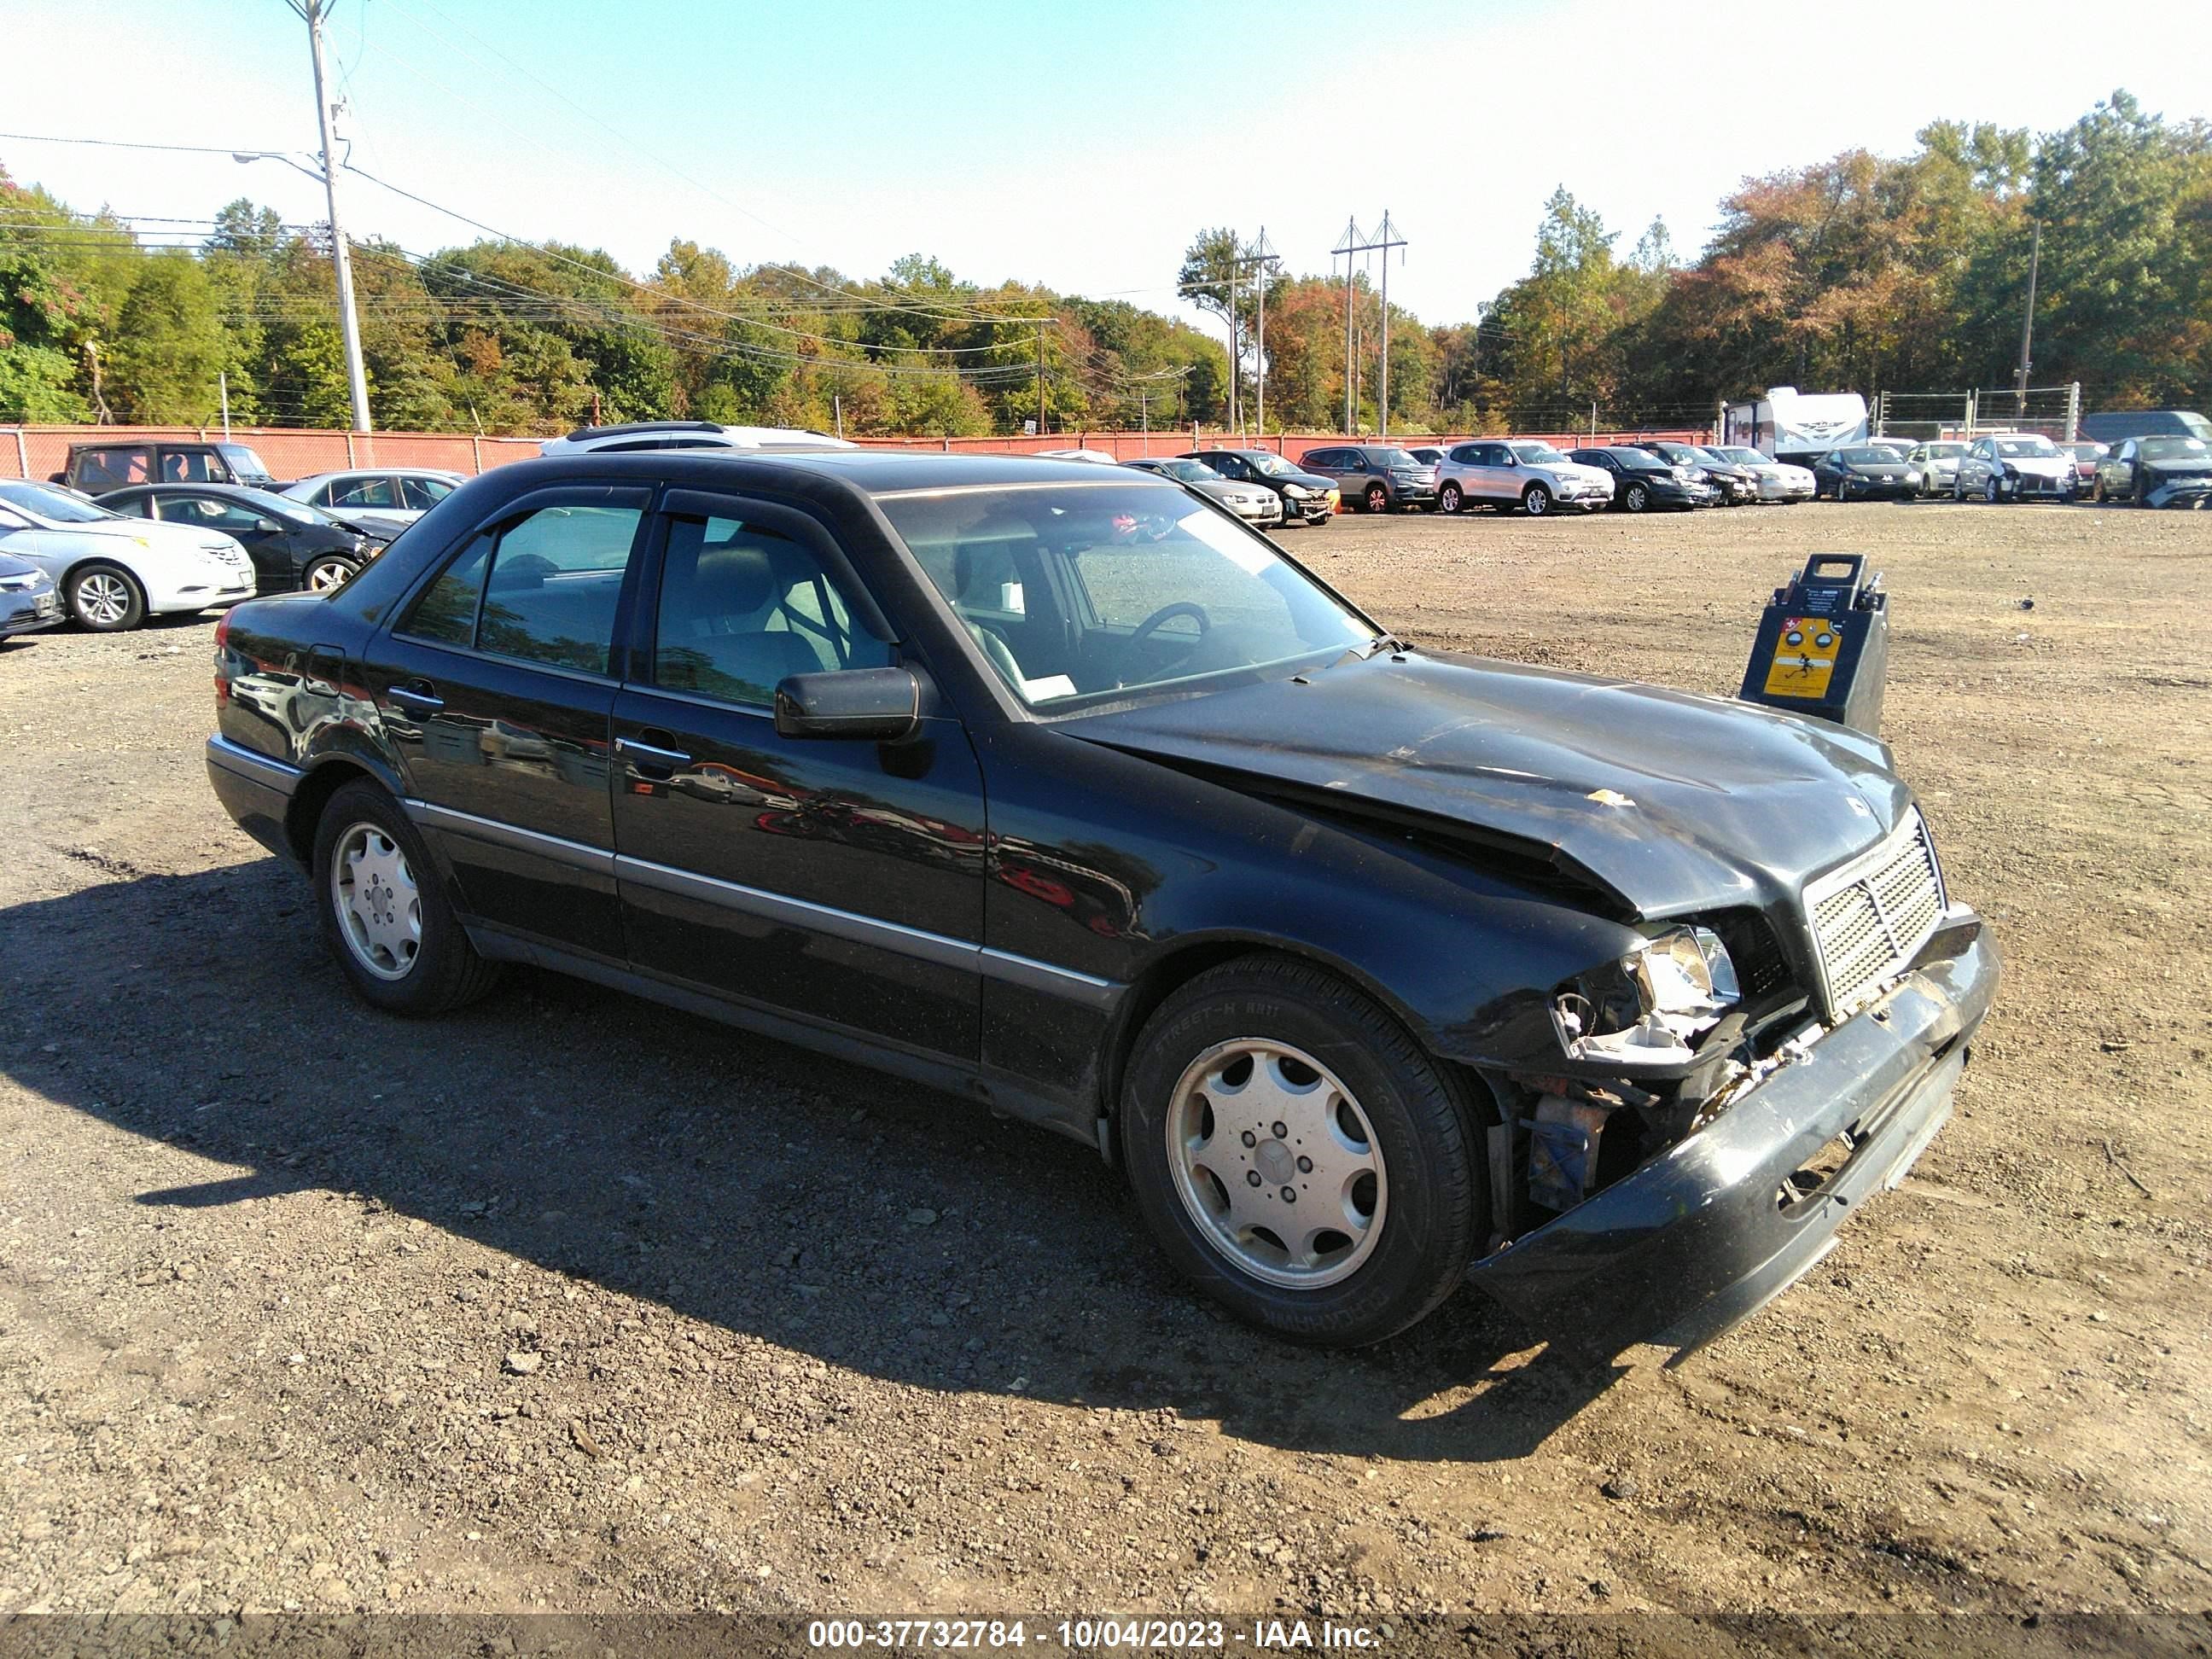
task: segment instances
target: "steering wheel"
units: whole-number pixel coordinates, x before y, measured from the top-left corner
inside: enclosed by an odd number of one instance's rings
[[[1200,641],[1194,641],[1193,649],[1211,630],[1211,618],[1203,608],[1192,601],[1177,601],[1159,608],[1138,625],[1124,647],[1125,653],[1133,654],[1154,632],[1167,622],[1179,616],[1188,616],[1197,621]]]

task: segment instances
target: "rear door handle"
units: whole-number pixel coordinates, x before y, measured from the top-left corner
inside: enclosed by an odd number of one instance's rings
[[[422,717],[434,715],[444,708],[445,703],[428,682],[417,681],[410,685],[394,685],[388,690],[387,696],[390,701],[405,714]]]
[[[641,773],[649,768],[669,772],[690,765],[692,757],[686,752],[630,737],[622,737],[616,739],[615,749]]]

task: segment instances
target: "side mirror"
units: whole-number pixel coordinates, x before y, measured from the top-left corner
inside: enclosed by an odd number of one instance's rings
[[[276,520],[264,516],[257,520],[255,529],[258,533],[269,534],[282,533],[283,527]]]
[[[775,701],[775,724],[779,735],[785,737],[896,741],[910,736],[919,728],[920,683],[915,673],[902,667],[827,672],[789,676],[777,685]]]

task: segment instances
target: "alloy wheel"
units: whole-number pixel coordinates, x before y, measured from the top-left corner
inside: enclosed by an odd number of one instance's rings
[[[81,618],[94,627],[112,628],[119,624],[130,612],[131,596],[125,578],[106,571],[96,571],[82,577],[76,587],[76,607]]]
[[[1296,1289],[1317,1289],[1338,1283],[1359,1269],[1382,1236],[1389,1195],[1388,1176],[1374,1127],[1351,1091],[1313,1057],[1285,1043],[1254,1036],[1215,1044],[1192,1060],[1173,1091],[1165,1121],[1166,1148],[1176,1192],[1209,1246],[1245,1273],[1267,1284]]]
[[[1439,493],[1439,504],[1443,512],[1446,514],[1455,514],[1460,511],[1462,499],[1460,487],[1455,483],[1447,483]]]
[[[313,592],[329,592],[342,586],[355,574],[356,567],[347,561],[337,559],[324,559],[313,562],[306,571],[303,585],[306,590]]]
[[[1364,495],[1365,507],[1368,511],[1379,514],[1387,511],[1389,501],[1387,491],[1382,485],[1377,483],[1370,486]]]
[[[331,895],[343,937],[354,959],[372,975],[386,981],[403,981],[413,969],[422,944],[422,908],[420,892],[406,854],[380,825],[363,822],[352,824],[342,836],[331,865]]]

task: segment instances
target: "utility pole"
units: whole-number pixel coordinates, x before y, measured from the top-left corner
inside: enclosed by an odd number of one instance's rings
[[[1379,296],[1382,310],[1381,367],[1378,387],[1378,438],[1388,438],[1389,363],[1389,339],[1387,294],[1389,252],[1393,247],[1402,249],[1408,244],[1396,232],[1387,209],[1373,240],[1354,243],[1352,239],[1358,235],[1356,225],[1348,225],[1346,249],[1347,255],[1347,306],[1348,335],[1351,305],[1349,254],[1380,251],[1383,258]],[[1352,422],[1348,416],[1346,423],[1348,434]]]
[[[349,387],[354,428],[363,433],[373,431],[364,367],[360,343],[349,247],[339,212],[332,103],[326,89],[322,26],[334,0],[287,0],[308,27],[319,122],[322,175],[325,187],[342,336]]]
[[[2026,415],[2033,317],[2039,262],[2040,222],[2033,221],[2033,236],[2032,246],[2031,264],[2016,386],[2016,416],[2024,420]]]
[[[1044,333],[1041,324],[1036,333],[1037,353],[1036,371],[1036,384],[1038,404],[1036,420],[1036,434],[1041,438],[1046,434],[1046,390]]]
[[[1264,435],[1265,356],[1265,296],[1269,268],[1279,264],[1279,258],[1267,244],[1267,234],[1263,226],[1248,253],[1238,252],[1233,239],[1230,268],[1230,319],[1232,375],[1232,400],[1237,430],[1243,432],[1241,395],[1236,392],[1238,338],[1236,300],[1239,276],[1247,267],[1257,268],[1256,364],[1257,422]]]
[[[1346,359],[1345,372],[1346,408],[1344,430],[1346,436],[1354,435],[1355,397],[1353,310],[1353,258],[1361,234],[1355,220],[1348,217],[1346,234],[1331,252],[1342,254],[1346,261],[1345,319],[1346,323]]]

